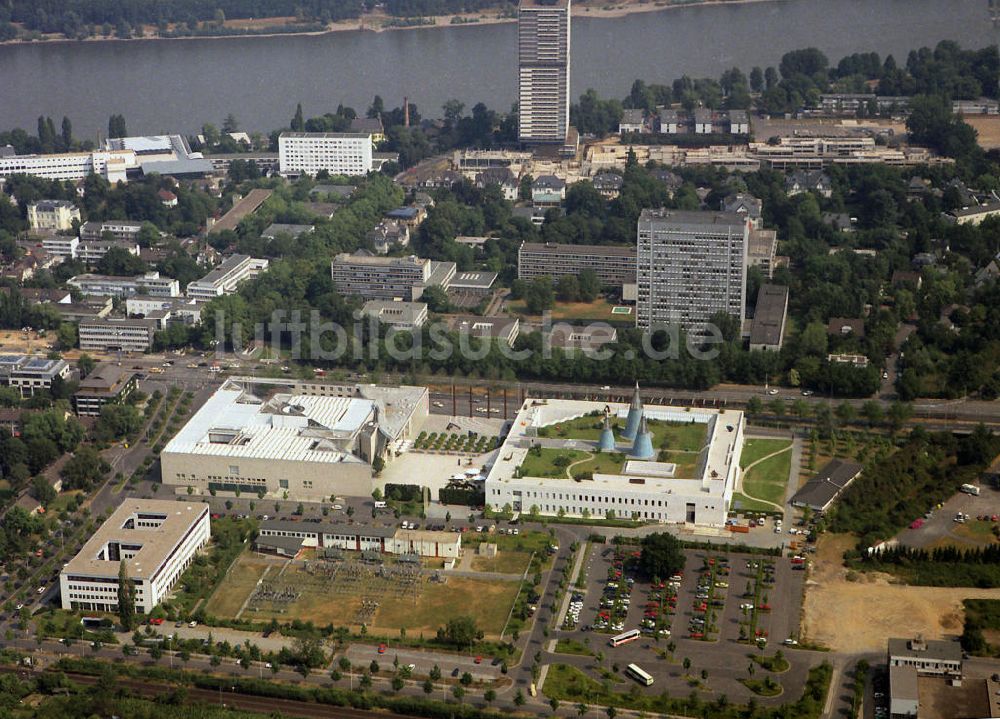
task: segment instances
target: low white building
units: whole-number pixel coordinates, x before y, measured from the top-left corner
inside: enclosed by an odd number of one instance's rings
[[[461,533],[421,530],[407,530],[395,527],[352,525],[325,522],[315,523],[294,522],[283,520],[269,520],[261,523],[255,543],[258,550],[275,552],[293,557],[301,548],[332,549],[344,551],[372,551],[395,555],[416,555],[424,557],[459,558],[461,551]]]
[[[234,293],[242,282],[253,279],[266,270],[269,264],[268,260],[253,258],[247,255],[232,255],[224,260],[221,264],[199,280],[189,283],[186,289],[186,293],[189,298],[209,300],[221,296]]]
[[[167,277],[161,277],[158,272],[152,271],[133,277],[126,277],[90,274],[78,275],[67,281],[68,285],[77,289],[84,295],[95,296],[106,296],[129,297],[135,295],[147,295],[166,298],[180,297],[180,289],[178,280]]]
[[[44,200],[27,205],[27,218],[31,229],[38,230],[64,231],[72,229],[74,220],[79,222],[81,218],[79,209],[71,202],[60,200]]]
[[[745,425],[742,411],[643,405],[637,391],[630,405],[588,401],[528,399],[520,409],[486,479],[486,503],[495,510],[507,506],[516,512],[601,518],[618,517],[658,522],[724,526],[738,478]],[[534,476],[524,469],[529,452],[556,453],[567,450],[567,442],[582,452],[621,453],[617,472],[597,471],[579,476]],[[672,457],[662,460],[659,447],[652,447],[652,435],[660,430],[655,424],[699,424],[705,428],[704,440],[692,463]],[[599,424],[606,406],[610,409],[605,432],[598,441],[573,438],[573,432],[545,437],[559,425],[590,416]],[[651,431],[647,441],[642,441],[643,427]],[[628,437],[630,428],[635,430],[635,437]]]
[[[142,228],[142,223],[124,220],[110,220],[108,221],[90,221],[83,224],[80,228],[80,240],[85,241],[95,241],[105,239],[105,232],[113,239],[134,245]]]
[[[111,249],[118,248],[124,250],[134,256],[139,256],[139,247],[135,243],[117,240],[93,240],[91,241],[81,241],[77,247],[77,258],[86,264],[95,264],[101,260]]]
[[[51,389],[53,380],[57,377],[65,379],[69,376],[71,368],[65,360],[57,359],[49,359],[43,356],[13,355],[0,355],[0,384],[18,389],[21,397],[26,398],[34,395],[36,391]]]
[[[935,675],[962,676],[962,649],[959,642],[948,640],[926,640],[920,637],[911,639],[899,638],[889,638],[887,648],[887,663],[891,671],[892,667],[914,667],[919,675]]]
[[[209,505],[201,502],[180,502],[163,500],[126,499],[88,540],[80,551],[60,572],[61,605],[64,610],[118,612],[119,570],[123,561],[127,575],[134,588],[136,613],[148,614],[167,596],[198,551],[209,542],[210,534]]]
[[[6,177],[17,174],[24,174],[47,179],[76,181],[84,179],[91,174],[100,175],[112,184],[119,182],[127,182],[127,171],[139,167],[136,153],[130,150],[99,151],[33,155],[0,155],[0,177]]]
[[[47,235],[42,240],[43,249],[50,255],[64,259],[73,259],[77,257],[77,252],[79,243],[79,239],[74,236],[58,235]]]

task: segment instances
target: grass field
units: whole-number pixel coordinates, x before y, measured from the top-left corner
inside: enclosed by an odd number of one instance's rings
[[[734,502],[739,501],[739,507],[735,508],[739,511],[760,512],[770,512],[775,511],[775,507],[769,504],[752,499],[739,492],[734,492],[733,498]]]
[[[234,564],[226,579],[220,584],[206,602],[206,611],[209,615],[228,618],[234,617],[257,584],[258,580],[262,577],[268,565],[268,561],[257,558],[251,554],[243,554]]]
[[[366,624],[371,632],[397,633],[402,628],[415,635],[431,636],[451,618],[466,615],[472,617],[488,638],[498,638],[517,595],[520,582],[450,576],[445,583],[431,582],[425,575],[413,590],[395,595],[387,581],[378,579],[348,587],[335,580],[306,572],[301,565],[290,565],[281,573],[282,562],[257,558],[245,553],[208,601],[206,612],[220,618],[232,618],[253,592],[266,567],[271,566],[265,581],[277,587],[291,587],[300,593],[299,598],[286,604],[249,605],[242,615],[243,619],[266,622],[273,618],[281,622],[296,620],[310,621],[319,626],[330,624],[358,628],[356,618],[365,598],[376,600],[379,606]],[[512,551],[499,554],[509,567],[520,566],[522,571],[527,564],[529,553]]]
[[[398,632],[401,627],[405,627],[408,633],[430,635],[452,618],[465,615],[473,617],[488,639],[498,637],[504,625],[519,588],[519,582],[450,577],[446,584],[427,583],[416,600],[392,598],[381,601],[373,624],[376,631],[380,629]]]
[[[538,451],[529,451],[520,467],[522,476],[539,477],[565,477],[568,464],[587,458],[587,453],[577,450],[542,448]]]
[[[530,553],[515,551],[498,551],[497,555],[493,558],[477,556],[472,559],[472,567],[474,571],[521,575],[527,567],[530,560]]]
[[[585,473],[620,474],[623,468],[625,458],[622,453],[597,453],[589,460],[575,466],[570,471],[575,478]]]
[[[745,442],[741,456],[740,464],[741,468],[745,468],[754,462],[768,455],[790,446],[791,441],[783,439],[757,439],[750,439]]]
[[[749,470],[743,480],[743,487],[745,492],[759,499],[781,505],[784,501],[790,470],[791,452],[786,451],[759,463]]]
[[[556,302],[551,311],[551,315],[554,320],[560,320],[629,321],[632,316],[612,313],[613,305],[600,298],[590,303],[577,302],[573,303]],[[525,302],[517,300],[509,302],[508,306],[510,313],[528,317],[532,317],[526,313]]]

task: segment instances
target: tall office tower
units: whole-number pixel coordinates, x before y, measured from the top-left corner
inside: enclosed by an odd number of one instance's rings
[[[746,258],[750,223],[736,213],[659,210],[642,210],[637,227],[637,327],[649,330],[653,325],[674,324],[691,333],[702,333],[706,322],[720,310],[742,321],[746,292]]]
[[[570,0],[521,0],[518,13],[519,77],[519,139],[525,143],[565,143],[569,127],[570,33]]]

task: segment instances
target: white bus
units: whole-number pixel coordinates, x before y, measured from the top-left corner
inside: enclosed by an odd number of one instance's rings
[[[960,490],[962,492],[971,495],[975,496],[979,496],[980,492],[979,486],[971,484],[962,484]]]
[[[610,646],[617,647],[623,644],[639,639],[641,635],[640,631],[637,629],[633,629],[612,637],[609,642]]]
[[[642,668],[635,664],[629,664],[626,669],[626,674],[641,684],[647,686],[651,686],[654,681],[653,677],[644,671]]]

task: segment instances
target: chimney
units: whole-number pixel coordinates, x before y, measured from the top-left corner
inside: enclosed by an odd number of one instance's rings
[[[409,108],[408,97],[404,97],[404,127],[409,127],[410,123],[409,112]]]

